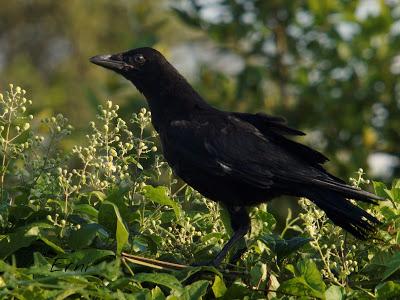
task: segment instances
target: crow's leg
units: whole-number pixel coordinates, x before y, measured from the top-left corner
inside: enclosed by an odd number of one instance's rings
[[[223,260],[226,256],[229,250],[233,247],[235,243],[241,239],[246,235],[250,228],[250,219],[247,211],[244,207],[236,206],[231,207],[226,207],[230,215],[232,229],[233,229],[234,233],[227,243],[225,244],[223,248],[216,256],[212,262],[213,266],[218,266]],[[244,251],[242,249],[238,251]]]

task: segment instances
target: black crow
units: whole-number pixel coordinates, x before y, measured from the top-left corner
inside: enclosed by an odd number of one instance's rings
[[[152,115],[152,122],[160,137],[165,158],[176,174],[192,187],[209,199],[223,204],[229,211],[234,234],[211,263],[219,266],[230,248],[247,233],[250,227],[250,220],[246,208],[282,195],[306,197],[316,204],[336,224],[360,239],[365,239],[375,232],[379,221],[368,213],[351,203],[348,199],[354,199],[369,203],[373,203],[381,198],[373,194],[348,185],[340,179],[328,173],[321,165],[328,160],[324,155],[286,137],[304,135],[301,131],[288,127],[283,118],[272,116],[262,113],[255,114],[223,111],[215,108],[208,104],[164,57],[161,53],[153,48],[139,48],[116,54],[95,56],[89,60],[93,63],[112,70],[130,80],[147,99]]]

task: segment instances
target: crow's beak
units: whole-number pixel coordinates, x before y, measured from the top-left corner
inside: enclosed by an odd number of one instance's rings
[[[121,61],[118,56],[112,55],[98,55],[91,58],[90,57],[90,62],[103,67],[109,69],[116,71],[118,71],[122,70],[127,66],[125,62]]]

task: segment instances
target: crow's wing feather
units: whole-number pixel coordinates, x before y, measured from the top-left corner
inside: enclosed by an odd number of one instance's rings
[[[249,151],[244,149],[237,144],[239,136],[224,134],[224,128],[216,128],[214,124],[210,125],[211,121],[204,123],[199,122],[177,121],[173,121],[168,130],[167,138],[163,140],[165,154],[168,160],[174,160],[175,157],[179,158],[171,164],[176,166],[180,169],[187,169],[191,166],[213,175],[223,176],[227,176],[236,181],[245,182],[251,185],[263,188],[267,188],[272,185],[272,173],[266,168],[262,168],[257,162],[254,156],[249,156]],[[172,159],[168,159],[169,153],[173,154]]]
[[[255,127],[232,116],[220,117],[209,116],[203,120],[199,119],[194,121],[174,121],[169,128],[166,150],[174,152],[176,156],[180,157],[180,163],[192,164],[206,172],[230,177],[238,182],[245,182],[259,188],[267,188],[278,181],[282,183],[299,182],[305,182],[305,178],[313,172],[315,178],[320,172],[296,159],[292,154],[269,140]]]
[[[228,177],[239,182],[244,182],[258,188],[268,188],[272,186],[280,186],[290,190],[292,184],[325,188],[339,192],[346,196],[361,200],[376,199],[381,199],[370,193],[352,187],[328,173],[318,164],[304,160],[302,153],[297,153],[287,149],[273,138],[269,139],[259,131],[256,127],[233,116],[220,117],[220,115],[208,116],[206,118],[193,121],[176,121],[171,123],[168,136],[170,141],[168,146],[183,163],[195,166],[207,173]]]
[[[253,125],[263,133],[268,133],[272,131],[281,134],[286,135],[303,136],[306,134],[301,131],[287,126],[286,121],[283,117],[279,117],[273,116],[263,113],[259,113],[253,114],[249,113],[233,112],[232,115]]]
[[[249,113],[236,113],[231,113],[236,117],[253,125],[265,136],[272,140],[297,156],[300,156],[304,160],[315,167],[319,168],[318,165],[328,161],[328,158],[321,153],[309,147],[286,138],[284,135],[290,135],[295,136],[306,135],[301,131],[288,127],[284,118],[272,116],[262,113],[251,114]]]

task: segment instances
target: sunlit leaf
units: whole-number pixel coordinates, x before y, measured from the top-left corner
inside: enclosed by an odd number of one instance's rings
[[[215,276],[214,282],[212,286],[212,289],[215,297],[218,298],[224,296],[227,290],[227,288],[224,282],[221,277],[217,276]]]
[[[146,186],[144,189],[146,198],[158,204],[172,207],[175,213],[177,219],[179,219],[181,215],[181,209],[178,203],[172,200],[168,195],[168,191],[167,187],[162,186],[154,187],[150,186]]]

